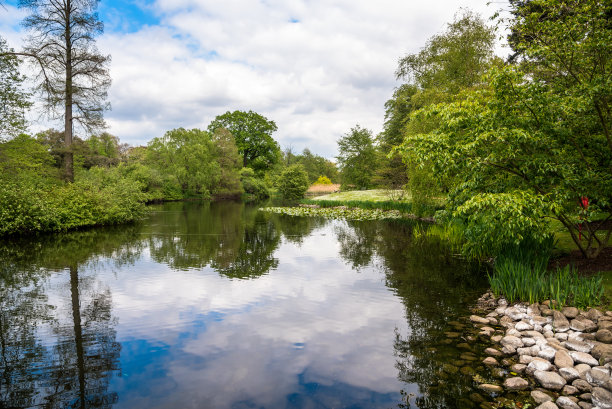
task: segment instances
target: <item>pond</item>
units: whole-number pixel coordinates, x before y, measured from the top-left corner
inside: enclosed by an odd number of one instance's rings
[[[466,352],[459,349],[450,323],[469,314],[467,309],[485,290],[486,279],[472,267],[437,246],[412,239],[414,221],[342,221],[271,214],[259,211],[257,207],[234,202],[186,203],[157,204],[147,219],[137,224],[0,242],[0,407],[89,408],[455,408],[475,405],[472,377],[444,369]]]

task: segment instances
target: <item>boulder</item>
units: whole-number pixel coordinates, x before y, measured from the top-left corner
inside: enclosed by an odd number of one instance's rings
[[[508,335],[504,337],[500,341],[503,346],[506,346],[511,347],[515,349],[521,347],[523,347],[523,343],[521,339],[515,336],[511,335]]]
[[[518,377],[513,377],[505,380],[503,385],[505,389],[514,391],[515,390],[523,390],[528,388],[529,384],[525,379]]]
[[[507,316],[513,320],[514,321],[518,321],[526,317],[526,314],[515,306],[513,307],[507,308],[505,312],[505,316]]]
[[[523,337],[522,339],[524,346],[529,347],[535,345],[536,343],[535,339],[531,337]]]
[[[488,347],[490,348],[486,348],[484,352],[486,355],[496,357],[500,357],[504,355],[502,352],[496,349],[492,348]]]
[[[596,367],[586,372],[586,379],[590,384],[603,387],[610,379],[609,369],[601,367]]]
[[[552,401],[552,397],[543,391],[535,390],[531,392],[531,396],[533,400],[534,400],[536,404],[539,404]]]
[[[599,309],[591,308],[585,314],[586,317],[590,320],[597,322],[599,318],[603,316],[604,315],[601,311],[597,310]]]
[[[482,384],[478,386],[478,389],[482,390],[486,392],[493,393],[499,393],[503,392],[503,388],[501,386],[489,384]]]
[[[612,358],[612,344],[609,344],[599,343],[595,345],[591,351],[592,356],[596,358],[597,359],[604,360],[607,358]]]
[[[580,408],[576,403],[566,396],[563,396],[558,398],[556,402],[557,406],[561,409],[580,409]]]
[[[590,353],[592,349],[592,346],[585,342],[575,339],[567,341],[566,340],[563,344],[568,350],[577,351],[586,353]]]
[[[565,317],[572,319],[577,317],[579,313],[579,311],[577,308],[573,307],[563,307],[561,311]]]
[[[558,332],[565,332],[569,330],[570,326],[569,322],[565,316],[560,311],[554,310],[553,313],[553,322],[552,324],[554,329]]]
[[[592,403],[601,409],[612,409],[612,392],[600,387],[597,387],[592,390]]]
[[[572,367],[573,369],[574,363],[573,359],[566,350],[557,350],[555,354],[554,363],[558,368],[565,368]]]
[[[587,353],[575,351],[570,351],[569,353],[575,363],[582,364],[586,364],[592,366],[596,366],[598,365],[598,361],[591,355]]]
[[[565,379],[558,374],[554,372],[549,371],[545,371],[535,370],[534,376],[536,379],[544,388],[554,390],[561,390],[567,383]]]
[[[572,382],[572,385],[582,392],[591,392],[593,388],[592,387],[586,380],[581,379],[577,379]]]
[[[548,402],[545,402],[536,407],[535,409],[559,409],[559,407],[554,403],[550,401],[546,401]]]
[[[565,367],[559,369],[559,373],[567,382],[571,382],[575,380],[576,379],[580,378],[580,375],[576,369],[572,367]]]
[[[583,332],[591,332],[597,330],[598,327],[596,323],[589,319],[581,316],[577,318],[570,321],[570,328],[573,330]]]
[[[554,358],[556,354],[556,350],[550,346],[546,346],[539,351],[537,355],[538,357],[552,361]]]
[[[571,385],[565,385],[562,390],[561,393],[563,395],[574,395],[579,393],[579,390],[575,387]]]
[[[547,360],[540,358],[534,358],[528,365],[526,369],[526,372],[531,375],[532,375],[537,371],[549,371],[553,368],[552,367],[551,363]]]
[[[608,329],[601,329],[596,332],[595,336],[596,340],[603,343],[610,344],[612,343],[612,332]]]
[[[523,373],[525,370],[527,366],[528,365],[518,363],[516,364],[511,365],[510,369],[512,372],[519,373]]]
[[[487,357],[482,361],[484,365],[491,366],[495,366],[499,365],[498,361],[495,358],[491,357]]]
[[[526,331],[533,330],[533,326],[526,322],[522,321],[520,322],[519,322],[515,325],[515,329],[518,331]]]

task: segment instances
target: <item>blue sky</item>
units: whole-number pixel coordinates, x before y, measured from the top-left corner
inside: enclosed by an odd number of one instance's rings
[[[98,49],[112,57],[111,72],[113,83],[108,95],[112,108],[105,116],[111,132],[130,145],[141,145],[175,127],[205,128],[216,115],[235,110],[253,110],[276,122],[279,129],[274,135],[282,147],[300,151],[307,147],[315,153],[331,158],[336,156],[336,140],[357,124],[370,129],[376,134],[381,131],[384,118],[384,104],[398,84],[393,76],[398,59],[408,53],[417,52],[431,36],[442,31],[461,7],[478,12],[487,18],[502,6],[499,2],[488,6],[485,0],[434,0],[426,3],[408,0],[226,0],[102,0],[99,6],[99,14],[105,25],[105,32],[97,41]],[[16,0],[9,0],[5,10],[0,10],[0,32],[14,48],[19,48],[23,36],[19,24],[25,13],[14,8]],[[32,130],[61,125],[40,120],[37,115],[32,123]]]

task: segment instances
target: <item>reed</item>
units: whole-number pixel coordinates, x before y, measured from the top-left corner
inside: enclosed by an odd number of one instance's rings
[[[568,266],[551,271],[546,271],[545,266],[537,265],[530,265],[521,260],[509,258],[503,258],[496,262],[493,274],[487,275],[493,292],[497,296],[503,296],[510,302],[522,301],[530,303],[540,302],[551,299],[553,308],[561,308],[567,305],[573,305],[580,308],[585,308],[601,304],[603,295],[602,276],[598,275],[590,277],[581,277],[575,268]]]

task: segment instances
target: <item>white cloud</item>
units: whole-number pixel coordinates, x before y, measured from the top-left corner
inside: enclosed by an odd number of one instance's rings
[[[112,31],[99,38],[99,48],[112,56],[111,74],[114,81],[109,95],[113,110],[106,115],[111,131],[129,144],[142,144],[174,127],[204,127],[217,115],[229,110],[253,110],[276,122],[279,129],[275,136],[282,146],[292,145],[297,151],[309,146],[313,152],[332,158],[336,152],[336,140],[357,123],[378,133],[382,126],[385,102],[395,87],[394,71],[399,58],[409,52],[417,52],[429,37],[443,29],[460,7],[467,7],[489,17],[500,4],[488,6],[484,0],[438,0],[428,3],[400,0],[363,1],[347,0],[277,0],[259,1],[233,0],[220,2],[213,0],[158,0],[146,7],[153,11],[161,24],[127,32]],[[128,26],[113,14],[114,27]]]

